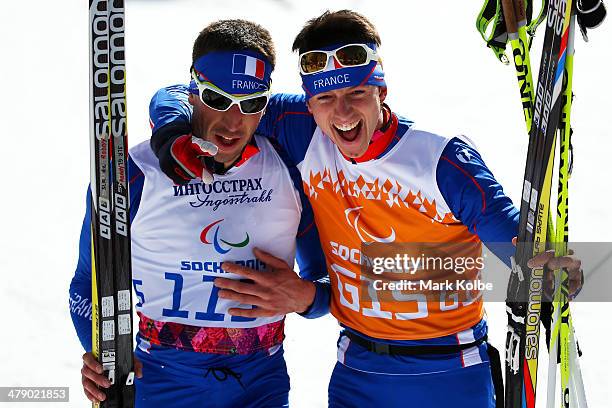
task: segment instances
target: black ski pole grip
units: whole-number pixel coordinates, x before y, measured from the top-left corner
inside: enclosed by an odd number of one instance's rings
[[[580,25],[588,29],[592,29],[598,27],[602,23],[606,16],[607,12],[603,1],[599,0],[579,0],[577,3],[577,18]]]

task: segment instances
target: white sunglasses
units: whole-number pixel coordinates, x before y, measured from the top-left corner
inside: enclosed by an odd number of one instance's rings
[[[335,61],[342,67],[355,67],[367,65],[372,61],[380,61],[378,54],[365,44],[359,44],[355,43],[342,46],[334,50],[314,50],[305,52],[299,55],[299,60],[300,72],[304,75],[314,74],[325,70],[328,66],[330,57],[333,56]]]
[[[198,89],[198,94],[203,104],[212,109],[217,111],[224,112],[230,109],[234,105],[238,105],[241,113],[250,115],[262,112],[266,107],[268,103],[270,95],[269,90],[242,97],[236,97],[221,90],[209,82],[202,81],[193,68],[191,75]]]

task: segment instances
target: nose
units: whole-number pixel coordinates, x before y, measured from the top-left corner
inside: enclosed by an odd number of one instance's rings
[[[337,117],[342,118],[349,118],[352,112],[352,109],[350,103],[347,98],[343,95],[341,95],[336,98],[334,110]]]
[[[233,132],[240,130],[244,117],[238,105],[232,105],[229,110],[225,112],[224,117],[224,123],[228,131]]]

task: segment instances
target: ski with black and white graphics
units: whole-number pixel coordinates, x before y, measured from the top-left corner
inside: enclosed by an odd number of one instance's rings
[[[134,407],[133,369],[131,271],[129,224],[129,196],[127,178],[127,139],[125,89],[124,21],[123,0],[90,0],[89,26],[90,31],[90,120],[92,215],[91,219],[92,233],[92,353],[104,367],[104,375],[108,377],[112,384],[110,388],[103,390],[108,398],[99,405],[103,407]]]
[[[543,279],[543,269],[539,268],[529,269],[526,262],[536,254],[543,252],[546,247],[546,232],[549,213],[556,129],[560,116],[562,82],[571,6],[571,1],[550,1],[547,10],[546,28],[537,87],[536,86],[534,109],[524,178],[517,248],[507,293],[508,331],[506,346],[506,384],[505,403],[507,408],[535,407],[539,350],[540,316]]]
[[[90,0],[89,8],[90,64],[90,141],[91,163],[91,201],[92,293],[92,352],[102,365],[106,376],[114,383],[115,371],[115,309],[112,255],[112,206],[110,150],[108,77],[109,73],[108,42],[109,35],[108,24],[108,5],[107,1]],[[107,405],[112,406],[115,402],[115,384],[107,392]]]
[[[116,341],[116,379],[119,389],[120,408],[134,407],[134,390],[132,296],[131,250],[129,207],[129,185],[127,172],[128,150],[127,117],[125,51],[125,23],[124,0],[109,0],[109,32],[110,128],[112,146],[114,215],[114,250],[113,254],[117,312]]]

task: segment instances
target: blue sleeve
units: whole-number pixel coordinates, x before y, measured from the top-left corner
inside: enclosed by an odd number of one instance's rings
[[[306,311],[299,314],[302,316],[309,319],[317,318],[325,315],[329,313],[331,297],[331,286],[328,275],[314,282],[316,290],[313,302]]]
[[[283,94],[275,94],[271,96],[266,112],[261,121],[257,130],[257,134],[276,139],[285,150],[291,159],[295,164],[299,164],[304,157],[316,128],[316,124],[306,105],[305,95]]]
[[[315,297],[311,306],[301,315],[310,319],[322,316],[329,312],[331,293],[331,288],[329,278],[326,267],[325,258],[321,246],[317,228],[312,217],[312,210],[308,201],[305,196],[302,199],[302,217],[298,234],[296,238],[297,244],[297,262],[300,269],[300,275],[302,278],[313,282],[316,288]],[[301,188],[299,194],[303,196]]]
[[[304,196],[303,192],[300,188],[299,192],[301,197],[302,207],[301,219],[296,238],[297,253],[296,258],[300,271],[300,276],[304,279],[314,281],[327,276],[325,258],[321,246],[318,232],[310,203]]]
[[[69,291],[69,307],[72,320],[79,339],[83,347],[87,352],[91,351],[92,345],[92,327],[91,314],[92,310],[91,295],[91,227],[90,223],[91,211],[91,189],[89,187],[86,195],[86,209],[79,240],[79,254],[75,274],[71,281]],[[128,160],[128,175],[130,179],[130,218],[133,219],[138,210],[144,182],[144,175],[132,160]]]
[[[285,150],[294,163],[299,164],[303,159],[316,127],[314,120],[307,108],[304,95],[280,94],[273,94],[256,132],[265,137],[276,139]],[[184,124],[191,124],[192,107],[188,102],[189,91],[187,85],[176,85],[160,89],[151,100],[149,108],[150,122],[154,136],[159,129],[172,123],[174,127],[179,125],[180,131],[175,132],[177,136],[185,132]],[[162,142],[166,140],[168,136],[160,138]],[[157,151],[156,146],[153,151]]]
[[[91,351],[92,344],[92,333],[91,314],[92,310],[91,297],[91,261],[90,236],[91,192],[88,187],[86,198],[86,211],[81,230],[79,241],[79,255],[75,274],[70,284],[69,295],[69,300],[70,314],[79,339],[83,347],[87,352]]]
[[[190,124],[192,116],[192,107],[188,101],[189,92],[187,85],[175,85],[163,88],[157,91],[150,101],[149,110],[150,124],[153,132],[164,126],[177,121]]]
[[[454,138],[446,146],[440,158],[437,168],[436,178],[440,192],[454,215],[473,233],[477,234],[481,240],[503,262],[510,266],[510,257],[514,255],[515,249],[511,242],[512,238],[516,236],[518,231],[519,212],[513,204],[484,162],[478,151],[460,139]]]
[[[315,299],[309,309],[300,315],[309,318],[316,318],[329,313],[330,293],[330,285],[326,265],[325,257],[322,249],[318,232],[314,219],[314,214],[310,203],[303,189],[301,176],[298,170],[285,150],[274,140],[272,144],[284,163],[287,167],[295,188],[299,195],[302,208],[301,217],[296,238],[297,253],[296,258],[300,271],[301,278],[314,282],[316,287]]]

